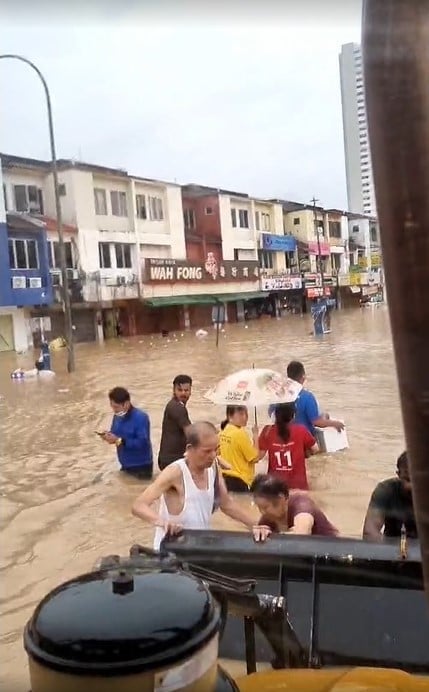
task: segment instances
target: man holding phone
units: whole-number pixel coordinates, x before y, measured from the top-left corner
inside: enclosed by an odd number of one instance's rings
[[[110,432],[97,433],[105,442],[116,446],[118,460],[121,466],[121,470],[140,479],[151,479],[153,470],[153,456],[150,435],[150,419],[146,413],[132,405],[129,392],[124,387],[115,387],[108,394],[110,405],[114,414]]]

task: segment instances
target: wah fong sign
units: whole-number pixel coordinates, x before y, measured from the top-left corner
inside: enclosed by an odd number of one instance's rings
[[[200,283],[257,281],[259,277],[258,261],[234,261],[230,260],[218,261],[210,252],[204,264],[187,261],[169,259],[146,259],[144,269],[145,281],[151,283],[175,283],[179,282],[186,283]]]

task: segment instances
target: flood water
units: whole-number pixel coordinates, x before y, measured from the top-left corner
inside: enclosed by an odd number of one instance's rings
[[[310,335],[311,325],[308,317],[290,316],[278,321],[269,319],[242,325],[227,326],[216,351],[213,332],[202,342],[192,333],[170,335],[170,339],[147,337],[76,347],[77,373],[67,376],[64,351],[53,354],[53,369],[59,374],[51,381],[10,381],[9,372],[17,366],[32,367],[33,355],[0,354],[0,412],[2,424],[1,501],[2,532],[0,558],[1,580],[1,652],[0,689],[27,692],[29,687],[22,637],[23,626],[38,602],[52,587],[91,568],[99,556],[115,553],[125,555],[133,542],[151,544],[152,530],[130,515],[131,504],[143,485],[119,473],[114,450],[97,438],[93,431],[107,428],[111,419],[106,392],[116,384],[128,387],[134,403],[151,414],[154,450],[157,454],[163,408],[170,396],[172,378],[182,371],[194,377],[193,395],[189,403],[190,418],[220,421],[224,412],[203,399],[205,390],[226,373],[249,366],[283,369],[290,359],[301,359],[307,368],[308,386],[316,394],[323,409],[346,421],[351,449],[335,455],[314,457],[308,464],[312,493],[343,534],[359,536],[368,498],[376,482],[394,473],[395,461],[404,446],[387,308],[345,311],[333,315],[333,333],[318,341]],[[217,528],[240,527],[217,513],[212,524]]]

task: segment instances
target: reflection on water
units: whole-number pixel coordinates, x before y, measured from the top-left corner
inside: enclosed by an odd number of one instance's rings
[[[154,447],[157,452],[163,408],[170,395],[173,376],[183,371],[194,377],[194,390],[189,406],[191,419],[205,418],[218,423],[225,412],[204,400],[203,391],[226,373],[251,365],[281,369],[293,358],[305,361],[309,387],[316,393],[323,409],[347,421],[351,450],[331,456],[315,457],[309,463],[309,475],[314,495],[343,534],[359,534],[369,494],[377,481],[393,472],[396,458],[404,446],[387,311],[381,309],[346,311],[335,316],[332,333],[319,342],[310,336],[311,322],[298,316],[227,327],[216,352],[213,334],[202,342],[189,333],[168,339],[144,337],[105,344],[76,346],[78,372],[69,377],[65,372],[65,353],[54,353],[53,368],[59,373],[53,381],[11,381],[7,375],[17,366],[32,367],[33,355],[0,354],[3,457],[0,469],[2,494],[1,504],[2,534],[0,565],[2,582],[1,603],[1,642],[2,646],[1,689],[28,690],[28,681],[21,641],[23,625],[40,598],[56,584],[91,568],[99,555],[125,552],[133,542],[151,542],[151,530],[130,515],[131,504],[142,484],[119,473],[113,449],[99,440],[93,432],[104,428],[111,422],[106,391],[117,384],[129,387],[134,403],[146,409],[151,415]],[[213,522],[216,527],[238,526],[218,515]]]

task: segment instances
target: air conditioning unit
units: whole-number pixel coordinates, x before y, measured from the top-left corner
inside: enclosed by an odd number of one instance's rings
[[[24,276],[16,276],[12,278],[12,288],[15,289],[24,289],[27,287],[26,282],[26,277]]]
[[[79,271],[76,269],[67,268],[67,276],[69,280],[77,280],[79,277]]]
[[[108,286],[117,286],[118,284],[117,277],[111,276],[105,278],[105,284]]]
[[[52,283],[53,286],[60,286],[62,282],[61,275],[62,274],[58,271],[51,271],[51,275]]]
[[[31,277],[33,278],[29,278],[29,288],[34,289],[43,287],[42,286],[42,282],[40,277]]]

